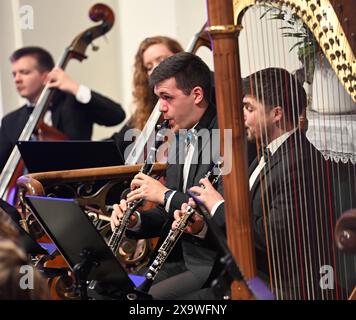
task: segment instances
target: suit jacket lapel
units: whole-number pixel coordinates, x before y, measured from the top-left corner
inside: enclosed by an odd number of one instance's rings
[[[60,124],[60,114],[62,106],[61,105],[63,104],[66,97],[66,96],[63,92],[56,89],[54,93],[53,92],[53,96],[49,106],[49,110],[51,110],[52,114],[52,123],[54,127],[58,128]]]
[[[248,176],[250,177],[257,166],[258,164],[258,158],[256,157],[251,164],[248,169]]]
[[[169,170],[171,165],[174,169],[175,175],[176,180],[174,181],[174,185],[177,190],[182,190],[183,180],[184,153],[183,138],[177,134],[170,148],[168,159],[167,161],[169,165]]]
[[[210,141],[211,141],[209,132],[208,134],[207,132],[208,137],[204,137],[202,140],[202,144],[198,143],[197,144],[195,148],[188,176],[187,184],[187,188],[191,187],[194,183],[195,178],[198,174],[202,176],[207,172],[203,172],[205,167],[201,165],[202,163],[203,158],[202,154],[204,149],[204,152],[209,152],[210,155],[210,150],[209,150],[205,148],[210,146],[209,140]]]
[[[201,139],[199,139],[197,139],[191,165],[188,176],[187,185],[187,189],[193,186],[195,178],[199,175],[203,177],[205,173],[205,166],[201,165],[203,159],[202,154],[203,150],[205,152],[209,152],[211,158],[211,150],[206,150],[206,148],[210,146],[212,140],[211,137],[211,129],[216,126],[216,113],[215,106],[210,104],[207,110],[203,116],[201,120],[196,127],[197,132],[202,129],[207,129],[210,131],[202,131],[204,134],[204,136],[200,135]],[[197,140],[199,140],[203,143],[201,143]],[[207,164],[208,166],[211,164]]]
[[[182,190],[183,188],[183,170],[184,164],[178,164],[178,170],[177,174],[178,176],[178,180],[177,184],[178,190]]]
[[[264,187],[269,186],[270,178],[273,174],[273,168],[278,164],[287,159],[289,156],[291,148],[294,148],[294,138],[295,132],[285,141],[283,143],[277,150],[265,165],[260,174],[256,179],[251,189],[250,193],[252,199],[257,187],[260,187],[260,181],[264,181],[265,178],[268,182],[263,184]],[[257,158],[251,165],[249,169],[249,176],[254,172],[255,167],[252,169],[252,166],[256,161],[258,165]],[[252,170],[251,173],[250,169]]]

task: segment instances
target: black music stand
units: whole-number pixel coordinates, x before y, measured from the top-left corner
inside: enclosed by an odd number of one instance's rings
[[[126,299],[130,300],[143,299],[150,299],[150,296],[137,291],[135,289],[134,283],[131,281],[126,272],[94,226],[87,215],[84,213],[75,200],[32,196],[26,196],[26,200],[41,225],[51,239],[56,245],[58,249],[76,276],[77,287],[80,291],[80,295],[82,299],[87,299],[87,283],[96,285],[88,289],[95,289],[89,292],[91,297],[103,299]]]
[[[20,245],[25,251],[27,253],[33,256],[40,254],[48,254],[48,252],[43,248],[20,226],[19,222],[21,218],[17,209],[6,202],[4,200],[0,199],[0,207],[12,220],[14,225],[17,229],[19,233],[19,237],[18,238]]]
[[[53,171],[90,168],[123,165],[125,162],[123,156],[117,147],[114,141],[76,141],[18,141],[17,145],[29,173]]]

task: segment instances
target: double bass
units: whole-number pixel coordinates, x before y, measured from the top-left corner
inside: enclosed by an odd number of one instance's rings
[[[112,28],[114,21],[114,15],[112,10],[107,6],[103,4],[96,4],[89,10],[89,16],[92,21],[97,22],[102,21],[99,25],[91,27],[79,34],[65,50],[55,66],[65,70],[68,63],[72,58],[81,61],[87,58],[85,51],[92,41],[108,32]],[[34,133],[38,135],[38,140],[65,140],[66,136],[55,129],[44,124],[43,118],[53,98],[54,90],[45,86],[31,115],[17,140],[28,141]],[[12,202],[10,197],[14,193],[9,191],[15,187],[17,178],[22,174],[21,168],[23,166],[18,148],[14,147],[0,175],[0,197],[8,202]]]

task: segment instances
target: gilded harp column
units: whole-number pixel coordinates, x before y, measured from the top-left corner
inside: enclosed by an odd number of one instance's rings
[[[241,82],[237,35],[239,28],[234,25],[232,0],[207,0],[208,16],[208,25],[207,29],[212,38],[212,47],[214,59],[215,80],[218,120],[221,133],[220,138],[221,146],[224,146],[224,130],[232,130],[232,137],[231,146],[225,147],[224,164],[231,168],[231,172],[223,176],[227,240],[231,252],[247,280],[256,276],[255,255],[253,240],[253,232],[249,196],[245,133],[244,128]],[[241,285],[235,282],[232,286],[232,299],[251,299],[251,294]]]

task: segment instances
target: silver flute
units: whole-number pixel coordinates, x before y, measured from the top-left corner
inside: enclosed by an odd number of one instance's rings
[[[124,235],[129,224],[130,219],[131,215],[135,212],[137,208],[143,204],[144,199],[137,199],[127,204],[127,208],[124,212],[122,217],[119,222],[119,224],[114,230],[108,244],[112,252],[116,253],[121,244]],[[165,120],[156,127],[157,133],[154,145],[152,146],[148,155],[144,163],[139,172],[149,175],[151,173],[156,153],[158,149],[164,141],[164,135],[169,125],[169,120]]]
[[[143,292],[148,292],[156,276],[163,265],[167,259],[170,253],[180,238],[193,215],[196,211],[191,206],[187,206],[186,211],[177,224],[176,229],[173,230],[171,229],[168,234],[164,241],[158,250],[157,254],[154,260],[149,267],[145,275],[145,281],[137,288]],[[205,177],[209,179],[214,187],[217,183],[221,175],[221,166],[222,162],[218,161],[213,167],[212,169],[208,171]],[[218,168],[218,174],[214,174],[214,169]]]

